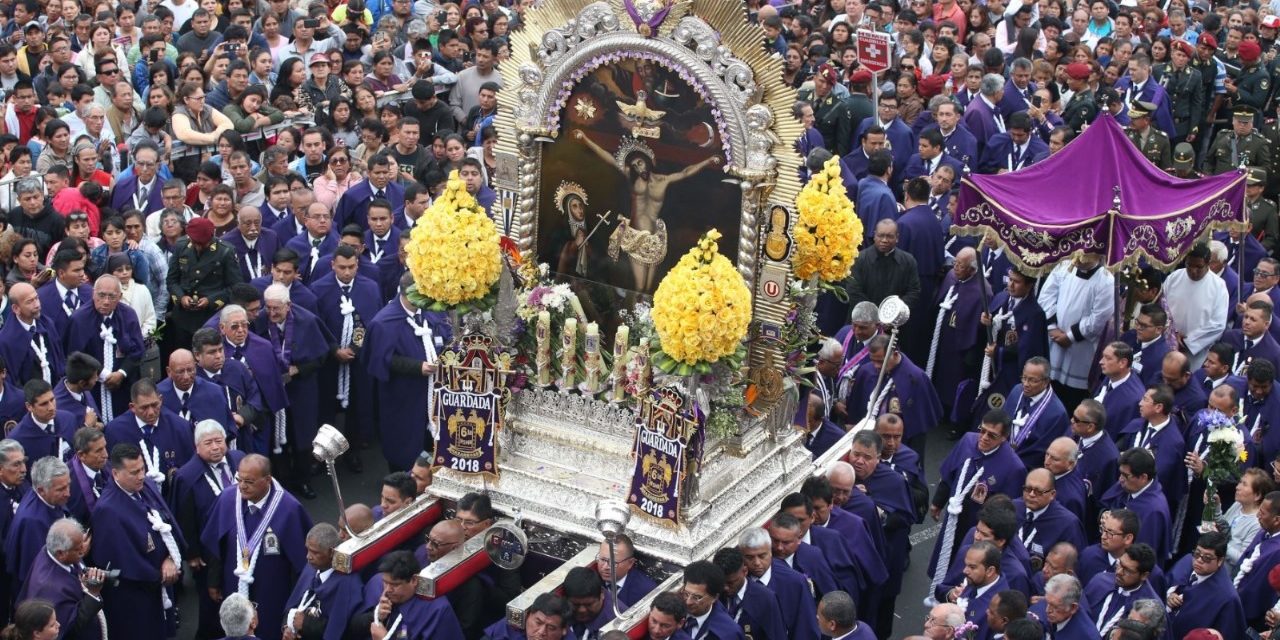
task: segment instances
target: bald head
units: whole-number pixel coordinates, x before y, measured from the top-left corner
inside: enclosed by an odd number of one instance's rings
[[[855,477],[855,470],[849,463],[842,461],[836,461],[830,468],[827,473],[828,480],[834,482],[838,481],[843,482],[847,481],[852,482]]]
[[[9,297],[11,308],[16,316],[26,324],[32,324],[40,314],[40,302],[34,287],[27,283],[17,283],[10,288]]]
[[[1055,439],[1046,450],[1044,465],[1056,477],[1068,473],[1075,467],[1078,457],[1079,447],[1073,438],[1063,436]]]
[[[369,529],[375,522],[373,510],[367,505],[358,503],[347,507],[344,513],[345,519],[349,528],[358,535]]]
[[[1026,479],[1029,480],[1034,480],[1036,484],[1043,484],[1053,488],[1054,484],[1054,478],[1052,473],[1045,468],[1041,467],[1028,472]]]
[[[168,362],[168,367],[173,368],[188,364],[194,364],[194,355],[190,350],[184,349],[176,349],[171,355]]]

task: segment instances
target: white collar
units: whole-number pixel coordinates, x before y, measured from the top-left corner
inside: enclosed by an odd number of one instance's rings
[[[696,622],[695,634],[698,634],[705,629],[705,624],[710,616],[714,609],[714,604],[713,607],[701,616],[695,617],[693,618]]]
[[[806,544],[812,544],[810,534],[809,530],[808,532],[807,530],[805,534],[802,538],[802,542]]]
[[[144,183],[139,179],[137,182],[137,187],[140,189],[144,187],[150,190],[157,181],[157,177],[153,176],[152,180],[148,183]]]
[[[63,563],[57,560],[55,556],[46,548],[46,553],[51,560],[58,566],[69,573],[73,573],[73,568],[69,565]]]
[[[744,580],[741,588],[737,591],[736,595],[738,596],[739,600],[745,602],[745,595],[747,591],[749,580]]]
[[[1049,509],[1049,505],[1047,505],[1039,510],[1031,510],[1032,517],[1037,518],[1045,513]],[[1053,503],[1050,501],[1050,505]]]
[[[1154,432],[1158,433],[1165,427],[1170,423],[1171,420],[1168,416],[1164,421],[1158,424],[1154,424],[1148,421],[1148,425]]]
[[[390,239],[390,228],[386,234],[380,237],[380,236],[371,233],[372,239],[377,241],[388,242]]]
[[[249,502],[249,506],[253,506],[258,508],[260,512],[265,512],[265,507],[268,501],[271,496],[271,489],[261,499],[257,501]]]
[[[1049,391],[1050,387],[1046,386],[1044,390],[1034,396],[1029,396],[1028,399],[1032,405],[1038,403],[1041,399],[1045,398]]]
[[[1118,387],[1126,382],[1131,376],[1132,372],[1131,371],[1119,380],[1112,381],[1108,378],[1111,383],[1113,389]]]
[[[135,414],[135,420],[140,430],[145,428],[148,424]],[[158,427],[158,421],[156,426]]]
[[[72,391],[69,387],[68,389],[64,384],[64,388],[71,397],[77,401],[83,401],[83,392],[78,392]]]
[[[60,298],[65,298],[70,289],[63,285],[59,280],[55,279],[54,282]]]
[[[12,317],[23,327],[24,331],[29,333],[32,328],[36,326],[36,322],[28,323],[24,321],[19,317],[16,314]]]
[[[1105,435],[1105,431],[1100,430],[1097,434],[1081,440],[1080,443],[1082,449],[1087,448],[1092,445],[1096,442],[1104,435]]]
[[[1139,344],[1139,351],[1144,350],[1148,347],[1154,344],[1162,338],[1158,336],[1149,341],[1143,342]]]
[[[625,584],[627,577],[628,576],[624,575],[615,580],[618,590],[621,591]]]
[[[980,598],[983,594],[989,590],[998,582],[998,577],[997,580],[994,580],[981,587],[978,587],[975,591],[974,598]]]
[[[772,568],[771,563],[766,569],[766,571],[760,576],[759,581],[766,586],[768,586],[771,580],[771,574]]]
[[[978,96],[987,106],[993,110],[996,108],[996,104],[990,101],[986,96],[979,93]]]
[[[37,492],[33,486],[31,493],[37,497],[44,505],[51,509],[55,509],[58,508],[49,503]]]
[[[1153,480],[1136,492],[1130,494],[1131,499],[1139,497],[1143,493],[1154,484],[1155,480]]]
[[[319,579],[322,584],[334,573],[334,570],[331,566],[330,568],[317,573]]]
[[[77,458],[76,463],[80,465],[88,478],[91,480],[95,479],[100,472],[94,470],[90,468]]]

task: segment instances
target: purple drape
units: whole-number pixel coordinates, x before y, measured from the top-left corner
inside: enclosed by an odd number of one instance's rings
[[[1014,173],[998,175],[971,175],[962,181],[952,232],[961,235],[978,235],[993,229],[1007,249],[1006,254],[1027,273],[1045,275],[1060,261],[1078,252],[1102,255],[1112,271],[1142,259],[1165,270],[1172,269],[1195,243],[1216,230],[1248,222],[1244,208],[1245,174],[1242,170],[1195,180],[1176,179],[1150,163],[1127,138],[1123,130],[1108,113],[1103,115],[1064,149],[1044,161]]]

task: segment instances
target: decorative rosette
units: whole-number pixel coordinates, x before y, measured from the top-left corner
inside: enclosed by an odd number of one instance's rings
[[[698,242],[661,281],[654,296],[652,318],[662,349],[654,355],[654,364],[665,372],[680,375],[708,372],[712,364],[730,357],[740,359],[745,353],[744,339],[751,319],[751,294],[742,277],[729,260],[718,252],[717,245],[720,233],[712,228]]]
[[[472,195],[467,192],[456,170],[450,173],[446,190],[417,221],[412,229],[407,250],[407,265],[414,278],[415,284],[408,293],[411,302],[420,307],[437,311],[452,310],[459,311],[482,310],[491,307],[496,297],[497,283],[502,269],[502,255],[500,237],[494,224]]]
[[[839,159],[834,157],[826,162],[821,172],[816,173],[802,189],[796,201],[798,219],[794,233],[796,251],[793,260],[793,269],[798,278],[805,280],[816,277],[827,283],[836,283],[846,278],[852,269],[863,234],[862,221],[855,215],[854,206],[847,196],[841,178]]]

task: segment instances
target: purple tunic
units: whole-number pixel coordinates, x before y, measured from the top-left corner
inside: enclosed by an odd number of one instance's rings
[[[255,423],[260,432],[253,437],[246,436],[238,443],[241,449],[250,452],[266,453],[265,449],[260,451],[261,442],[270,438],[266,432],[273,424],[273,412],[289,407],[289,399],[286,393],[284,381],[274,349],[269,341],[251,332],[247,336],[244,345],[238,347],[224,340],[224,351],[227,361],[236,360],[250,373],[257,389],[265,415],[259,416]]]
[[[393,371],[393,359],[404,358],[415,361],[425,361],[425,352],[422,342],[407,322],[408,314],[398,298],[384,307],[372,320],[362,356],[367,363],[369,374],[381,383],[376,388],[383,453],[391,470],[408,470],[423,448],[428,426],[427,400],[429,378],[418,375],[402,375]],[[444,314],[437,312],[423,312],[424,317],[432,332],[435,349],[439,352],[452,342],[452,330]]]
[[[36,425],[33,417],[29,413],[8,436],[22,444],[27,459],[28,467],[41,458],[51,456],[66,460],[62,454],[64,442],[69,456],[77,424],[70,413],[59,410],[55,415],[53,426],[56,434],[49,434]]]
[[[1137,405],[1146,391],[1137,373],[1132,371],[1122,382],[1116,383],[1106,378],[1093,388],[1093,397],[1097,398],[1105,388],[1106,392],[1102,400],[1106,413],[1106,422],[1105,429],[1108,435],[1114,440],[1119,440],[1121,430],[1132,420],[1138,417]]]
[[[1106,509],[1125,508],[1132,510],[1140,518],[1140,528],[1135,541],[1149,544],[1155,550],[1158,563],[1163,563],[1169,558],[1172,551],[1172,535],[1171,518],[1167,501],[1161,488],[1160,481],[1156,479],[1143,491],[1135,497],[1125,490],[1119,481],[1107,490],[1100,499],[1100,506]]]
[[[302,275],[301,280],[308,285],[313,281],[312,274],[314,269],[320,261],[324,260],[334,252],[338,245],[339,236],[336,232],[331,230],[325,237],[319,239],[318,252],[318,259],[314,265],[312,261],[312,248],[314,240],[308,232],[294,237],[285,243],[285,247],[296,252],[300,256],[299,270]]]
[[[1010,443],[1028,471],[1043,466],[1046,451],[1054,439],[1070,434],[1070,425],[1067,410],[1051,388],[1046,389],[1043,396],[1034,403],[1023,395],[1023,387],[1020,383],[1011,390],[1005,408],[1014,421]],[[1040,403],[1049,403],[1041,408]]]
[[[1280,535],[1270,534],[1263,530],[1258,532],[1252,543],[1242,552],[1242,566],[1244,560],[1252,558],[1253,562],[1250,571],[1242,576],[1243,568],[1236,574],[1239,581],[1237,588],[1246,619],[1251,627],[1262,630],[1266,611],[1275,603],[1275,591],[1270,588],[1268,577],[1270,572],[1280,561]]]
[[[38,288],[37,293],[41,303],[41,315],[51,321],[61,336],[65,336],[67,323],[71,315],[67,311],[64,295],[59,292],[56,281],[50,281]],[[77,304],[73,311],[86,307],[92,307],[93,295],[93,289],[91,285],[81,284],[75,290],[78,296]]]
[[[80,640],[101,640],[101,631],[95,616],[81,628],[75,629],[82,603],[90,603],[96,613],[102,606],[86,595],[79,578],[82,566],[73,567],[69,571],[54,560],[42,545],[32,564],[29,578],[23,585],[18,595],[18,601],[37,598],[47,600],[54,605],[56,617],[60,625],[59,640],[71,637]]]
[[[259,605],[259,636],[265,640],[278,640],[281,636],[284,608],[295,576],[299,575],[306,563],[305,537],[314,522],[293,496],[285,492],[261,542],[249,598]],[[201,535],[201,543],[207,555],[221,560],[222,576],[211,576],[211,582],[220,587],[224,595],[236,592],[239,581],[234,572],[238,563],[236,509],[238,492],[233,490],[223,492],[217,500]],[[244,515],[245,536],[251,536],[265,516],[266,505],[263,513]],[[283,490],[274,486],[265,498],[267,506],[271,503],[274,493]]]
[[[323,640],[342,640],[349,621],[362,607],[362,585],[359,575],[334,572],[329,575],[313,593],[310,588],[317,573],[316,568],[308,564],[303,570],[284,606],[285,612],[298,607],[305,597],[315,596],[311,606],[319,608],[326,621],[323,634]]]
[[[172,380],[168,378],[160,381],[157,385],[164,407],[194,425],[204,420],[214,420],[225,429],[227,441],[234,440],[238,434],[238,430],[230,412],[223,388],[215,382],[197,375],[190,389],[185,390],[186,396],[185,401],[179,398],[179,391],[175,388]]]
[[[334,341],[327,329],[311,312],[299,307],[291,307],[285,322],[283,331],[273,323],[269,323],[267,336],[280,362],[297,367],[298,371],[285,386],[289,401],[288,424],[291,432],[290,436],[295,443],[311,443],[319,429],[318,372],[328,354]]]
[[[233,229],[222,237],[222,241],[235,249],[237,254],[237,261],[246,282],[270,273],[274,255],[277,250],[282,247],[283,243],[271,228],[269,223],[264,220],[260,236],[255,243],[254,250],[250,250],[245,240],[238,229]]]
[[[54,388],[54,395],[59,411],[67,411],[73,415],[76,425],[84,425],[88,409],[92,409],[101,421],[101,413],[96,400],[91,393],[81,393],[79,399],[75,398],[66,387],[66,380],[64,377]]]
[[[94,391],[102,407],[102,393],[110,393],[113,403],[112,407],[116,415],[127,409],[129,401],[129,386],[140,377],[140,367],[146,348],[136,313],[128,305],[120,304],[109,318],[105,318],[90,304],[86,304],[74,313],[68,322],[67,329],[64,335],[64,347],[67,354],[79,351],[92,355],[105,366],[104,343],[101,333],[104,324],[111,326],[116,343],[113,355],[114,360],[112,371],[125,371],[125,380],[116,390],[108,390],[101,381]]]
[[[904,440],[909,440],[924,433],[941,421],[942,407],[935,389],[922,370],[911,361],[906,355],[902,355],[899,364],[885,378],[893,380],[893,388],[883,396],[881,413],[895,413],[904,420]],[[855,424],[867,414],[867,406],[880,372],[873,366],[859,366],[853,377],[847,402],[848,423]]]
[[[406,232],[394,226],[388,231],[388,240],[380,240],[375,238],[371,230],[365,232],[364,240],[366,249],[364,254],[377,269],[381,299],[384,303],[395,297],[402,268],[399,261],[398,251],[401,234]]]
[[[1169,582],[1183,598],[1183,605],[1169,613],[1169,631],[1172,638],[1183,638],[1193,629],[1206,627],[1218,630],[1224,637],[1245,638],[1247,625],[1241,601],[1232,582],[1230,567],[1223,565],[1216,572],[1192,585],[1192,558],[1189,554],[1178,561],[1170,572]]]
[[[1006,441],[989,453],[983,454],[978,447],[978,433],[965,433],[940,466],[938,486],[932,501],[933,506],[943,508],[954,493],[966,489],[971,483],[973,488],[966,491],[962,504],[962,510],[957,520],[956,532],[966,531],[974,525],[981,506],[974,498],[999,494],[1012,497],[1020,495],[1027,470]],[[931,557],[928,575],[932,575],[941,550],[942,540],[941,534],[935,544]],[[950,566],[951,558],[941,560]]]
[[[24,328],[16,317],[12,317],[0,327],[0,354],[7,366],[8,380],[20,386],[33,379],[40,379],[44,376],[37,355],[33,347],[32,335]],[[65,359],[62,344],[62,334],[45,314],[36,319],[35,328],[41,344],[47,351],[47,360],[52,378],[50,383],[54,384],[64,375]]]
[[[1158,431],[1149,428],[1148,422],[1141,418],[1132,421],[1123,428],[1119,448],[1125,450],[1139,446],[1146,448],[1155,456],[1158,477],[1160,485],[1169,504],[1171,514],[1176,513],[1178,504],[1187,490],[1187,469],[1184,462],[1187,446],[1183,433],[1184,427],[1177,419],[1171,417],[1168,424]]]
[[[361,356],[362,348],[351,345],[358,357],[349,364],[349,390],[347,411],[347,429],[367,436],[376,416],[373,381],[367,370],[367,359]],[[364,275],[364,267],[359,267],[347,298],[352,305],[353,342],[357,328],[367,334],[369,324],[383,307],[377,283]],[[334,338],[335,347],[349,346],[340,344],[344,321],[341,304],[344,297],[342,286],[333,275],[319,278],[312,286],[320,307],[319,318]],[[323,404],[322,415],[326,421],[332,421],[331,417],[339,408],[336,398],[340,365],[335,358],[328,361],[320,374],[321,397]]]
[[[316,297],[307,285],[300,278],[294,280],[289,288],[290,300],[293,305],[302,307],[315,314],[318,310]],[[272,274],[268,274],[248,282],[260,292],[265,293],[266,288],[273,283]],[[212,326],[218,326],[216,317],[212,321]]]
[[[178,468],[187,462],[194,454],[194,437],[192,425],[167,409],[162,408],[160,417],[153,434],[149,439],[145,438],[136,416],[131,410],[120,415],[106,426],[105,431],[108,450],[120,443],[128,443],[137,446],[143,442],[159,451],[159,471],[167,477],[163,485],[166,496],[172,489],[172,479]]]
[[[14,516],[4,542],[6,571],[17,586],[27,580],[33,562],[37,555],[44,548],[45,538],[54,521],[70,515],[64,506],[53,506],[45,502],[34,489],[24,496]]]
[[[1056,499],[1050,502],[1043,512],[1029,521],[1030,514],[1023,500],[1019,498],[1014,500],[1015,511],[1019,527],[1019,535],[1030,556],[1043,558],[1058,542],[1070,542],[1078,551],[1086,546],[1086,539],[1081,521]]]

